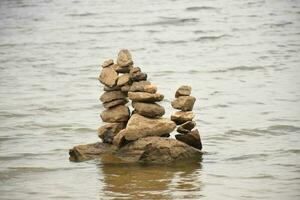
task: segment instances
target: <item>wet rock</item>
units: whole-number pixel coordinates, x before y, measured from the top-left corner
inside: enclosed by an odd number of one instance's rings
[[[194,104],[196,100],[196,98],[192,96],[179,96],[179,97],[172,101],[171,104],[173,108],[178,109],[184,111],[192,111],[193,109]]]
[[[200,135],[197,129],[194,130],[187,134],[179,134],[175,135],[175,138],[180,141],[193,147],[200,150],[202,149],[202,144],[201,140]]]
[[[133,82],[131,87],[129,91],[132,92],[140,92],[155,93],[157,92],[157,88],[156,86],[151,84],[150,82],[146,81],[140,81],[138,82]]]
[[[190,86],[184,85],[182,86],[180,86],[176,92],[175,95],[176,98],[180,96],[189,96],[191,93],[192,88]]]
[[[109,59],[105,61],[104,62],[102,65],[103,69],[104,68],[108,67],[114,64],[114,61],[111,59]]]
[[[133,101],[142,102],[149,102],[149,103],[158,101],[162,101],[164,97],[162,94],[156,93],[155,94],[143,92],[128,92],[128,98]]]
[[[137,113],[143,116],[151,118],[155,118],[163,116],[165,113],[165,109],[161,106],[159,104],[153,103],[148,103],[136,102],[132,102],[132,105],[136,112]]]
[[[128,73],[124,74],[120,76],[119,77],[117,81],[117,86],[123,86],[127,84],[129,84],[130,80],[130,77]]]
[[[126,96],[123,92],[119,91],[112,91],[108,92],[105,92],[101,95],[100,100],[101,101],[104,103],[110,102],[114,100],[121,99],[125,99],[126,97]]]
[[[126,130],[124,129],[122,130],[114,137],[113,141],[113,145],[114,145],[119,148],[120,148],[130,142],[125,139],[125,134]]]
[[[130,71],[133,67],[134,66],[130,65],[126,67],[122,67],[117,64],[114,64],[113,66],[112,64],[112,68],[118,73],[129,73]]]
[[[133,114],[127,124],[125,136],[126,140],[136,140],[140,138],[152,136],[159,136],[171,133],[175,128],[176,124],[168,119],[164,118],[154,119],[147,118],[138,114]]]
[[[129,108],[123,105],[119,105],[105,110],[100,114],[100,118],[101,117],[103,122],[113,123],[118,122],[124,122],[128,121],[130,114]]]
[[[192,121],[195,115],[194,114],[192,111],[186,111],[188,112],[181,111],[177,111],[179,112],[175,112],[172,116],[171,114],[171,120],[175,122],[178,125],[182,124],[188,121]]]
[[[117,60],[117,64],[121,67],[126,67],[133,64],[132,56],[131,55],[129,51],[130,50],[124,49],[123,49],[119,51]]]
[[[100,75],[99,80],[101,83],[109,87],[112,87],[116,85],[116,82],[118,78],[118,76],[117,72],[110,67],[106,67],[105,69],[104,67]]]
[[[111,108],[118,105],[124,105],[128,103],[128,100],[126,99],[116,99],[118,100],[114,100],[106,103],[103,103],[104,108]]]
[[[122,89],[118,86],[109,87],[105,85],[104,85],[103,90],[106,91],[119,91]]]
[[[126,127],[126,123],[109,123],[105,125],[98,128],[98,137],[101,138],[104,143],[112,143],[115,136],[118,133],[123,129]]]
[[[171,138],[153,137],[148,137],[146,138],[142,138],[138,140],[125,145],[121,148],[117,148],[115,145],[111,145],[103,143],[98,143],[83,145],[76,146],[69,150],[70,160],[73,161],[81,161],[91,159],[97,159],[101,158],[102,162],[109,162],[113,161],[114,163],[119,162],[129,162],[152,163],[167,163],[181,160],[187,162],[199,162],[202,156],[202,152],[184,143]]]
[[[184,123],[177,128],[177,132],[185,134],[189,133],[196,125],[197,124],[193,121],[188,121]]]

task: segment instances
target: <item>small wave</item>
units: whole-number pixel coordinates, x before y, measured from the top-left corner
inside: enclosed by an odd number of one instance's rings
[[[139,24],[136,26],[149,26],[166,25],[183,25],[187,23],[191,23],[198,22],[199,19],[197,18],[181,18],[183,19],[175,18],[162,18],[164,19],[154,22]]]
[[[281,131],[279,132],[283,131],[292,132],[296,132],[300,131],[300,127],[289,125],[275,125],[268,127],[268,130],[271,131]]]
[[[94,16],[99,14],[95,13],[86,12],[86,13],[71,14],[68,14],[68,16],[75,17],[81,17]]]
[[[236,66],[238,67],[233,67],[225,69],[213,70],[209,72],[214,73],[222,73],[227,72],[242,71],[250,71],[261,70],[265,70],[265,67],[261,66]]]
[[[194,11],[205,10],[219,10],[217,8],[208,6],[192,6],[194,7],[189,7],[184,10],[190,11]]]
[[[235,161],[244,160],[253,159],[264,158],[270,155],[266,154],[260,153],[262,154],[251,154],[239,156],[233,157],[226,159],[228,161]]]
[[[159,40],[161,41],[157,41],[154,43],[161,44],[180,44],[187,43],[187,41],[181,40],[175,40],[163,41]]]
[[[195,41],[197,42],[202,41],[202,42],[205,41],[214,41],[219,40],[225,38],[231,37],[231,35],[225,34],[221,35],[215,36],[202,36],[194,40]]]

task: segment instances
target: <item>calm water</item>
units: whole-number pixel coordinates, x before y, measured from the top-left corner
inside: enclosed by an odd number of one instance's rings
[[[0,195],[1,199],[187,199],[300,199],[300,23],[300,1],[262,0],[201,1],[118,0],[100,1],[44,1],[0,0]],[[197,99],[195,107],[197,125],[202,135],[205,154],[202,162],[194,165],[180,165],[152,166],[104,164],[100,161],[74,163],[68,162],[68,148],[81,143],[90,143],[98,140],[96,130],[101,124],[99,114],[102,108],[98,99],[102,90],[98,82],[99,64],[106,58],[115,58],[119,48],[127,48],[132,51],[136,65],[141,67],[166,97],[162,103],[165,107],[167,118],[174,111],[170,105],[176,88],[184,83],[193,86],[193,94]]]

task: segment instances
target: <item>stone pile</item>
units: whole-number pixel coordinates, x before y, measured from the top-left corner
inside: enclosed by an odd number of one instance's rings
[[[117,64],[111,58],[102,64],[102,71],[98,80],[104,85],[104,92],[100,98],[105,109],[101,114],[102,121],[108,123],[98,129],[98,135],[104,143],[108,143],[113,144],[118,147],[121,147],[130,142],[144,137],[155,136],[168,137],[169,135],[176,127],[175,123],[168,119],[162,117],[165,113],[165,109],[156,102],[162,101],[164,97],[163,95],[157,92],[157,87],[148,81],[147,80],[147,74],[142,72],[139,67],[134,67],[132,57],[129,51],[124,49],[118,53]],[[132,102],[131,104],[134,109],[131,116],[129,108],[125,105],[128,103],[128,97]]]
[[[171,115],[171,120],[175,122],[178,126],[177,131],[179,134],[175,135],[176,139],[189,145],[200,150],[202,149],[202,145],[200,135],[198,129],[194,129],[196,125],[195,121],[192,120],[195,116],[193,112],[192,112],[194,104],[196,100],[196,98],[192,96],[190,96],[191,94],[191,90],[192,90],[190,86],[182,85],[184,86],[179,87],[175,94],[175,100],[172,101],[171,104],[174,109],[176,109],[180,110]]]

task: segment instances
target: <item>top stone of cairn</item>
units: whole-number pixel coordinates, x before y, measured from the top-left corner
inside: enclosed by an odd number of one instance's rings
[[[121,49],[118,54],[117,63],[120,67],[126,67],[133,64],[132,56],[131,55],[129,51],[130,50],[125,49]]]
[[[181,96],[189,96],[191,93],[192,88],[190,86],[184,85],[180,87],[179,87],[175,94],[176,99],[177,98]]]

